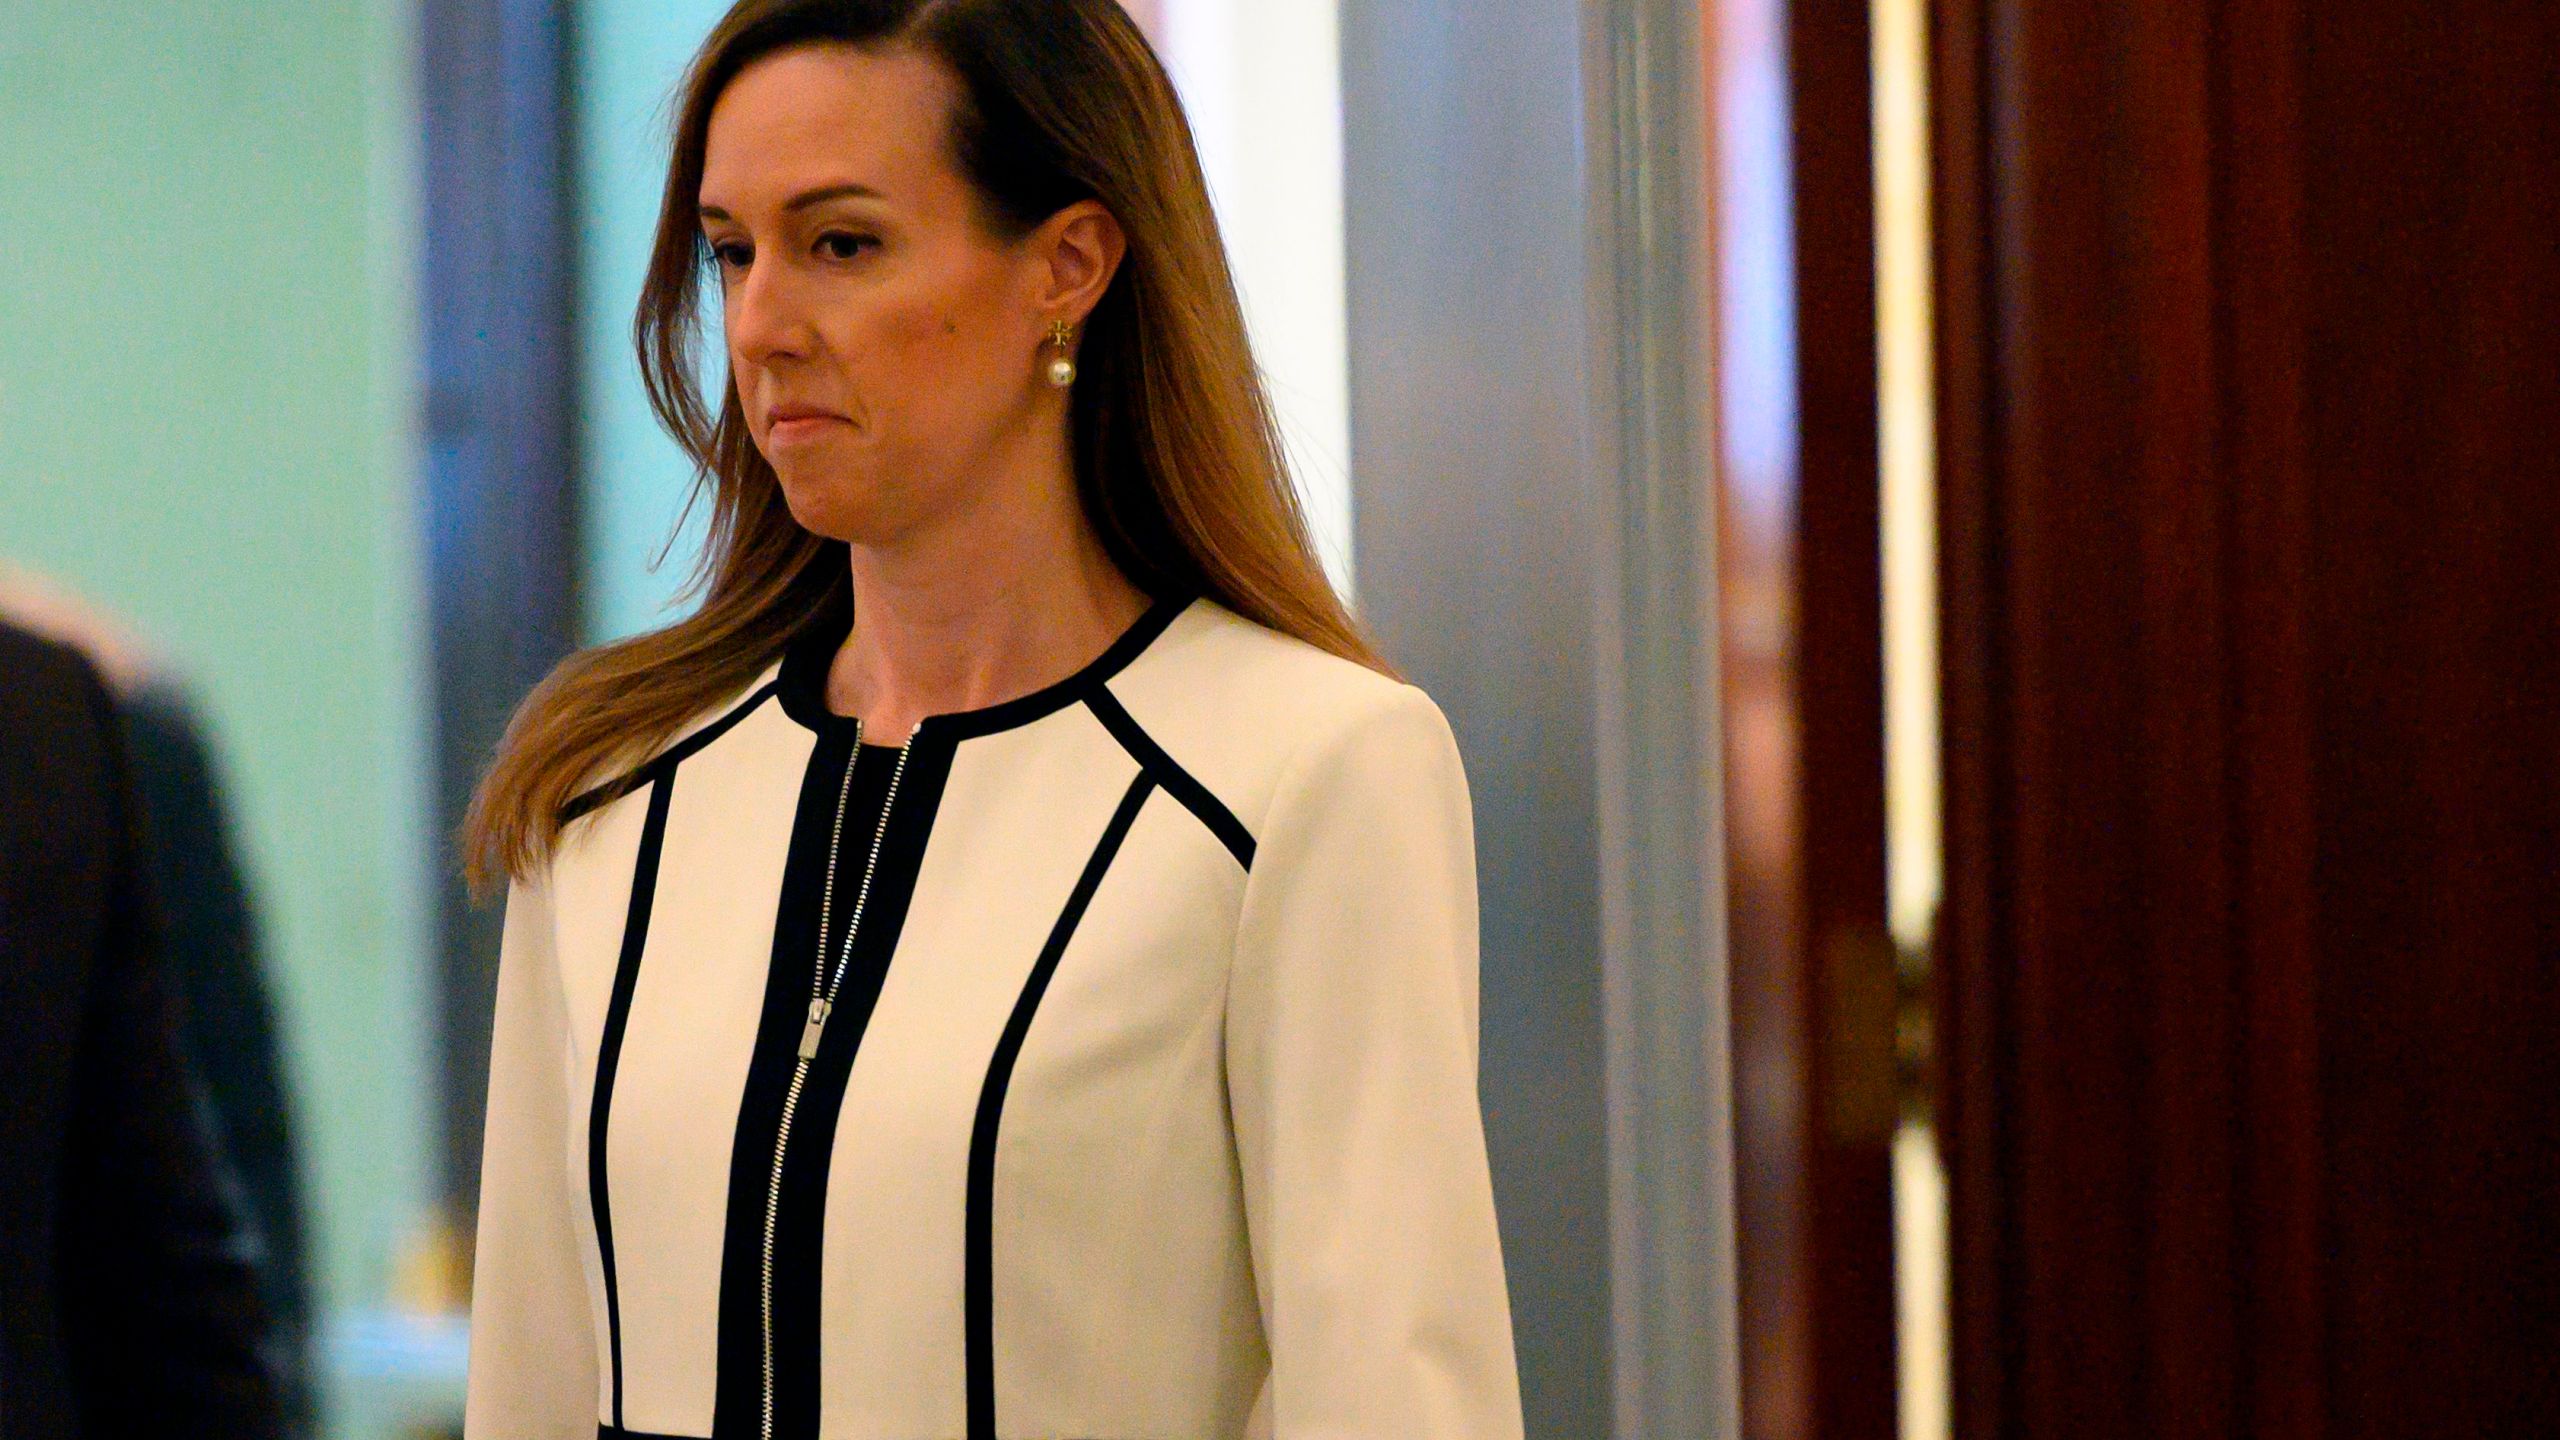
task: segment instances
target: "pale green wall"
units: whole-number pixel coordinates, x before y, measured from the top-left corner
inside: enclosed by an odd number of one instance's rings
[[[286,1017],[325,1305],[379,1304],[394,1251],[415,1224],[428,1179],[421,746],[423,622],[413,541],[410,14],[398,0],[0,0],[0,555],[46,570],[128,617],[173,659],[208,715],[234,794]]]
[[[585,629],[593,641],[628,635],[674,618],[666,606],[688,577],[702,529],[703,507],[697,505],[684,537],[655,572],[650,570],[683,509],[692,467],[649,412],[629,336],[662,193],[672,92],[693,53],[730,0],[581,0],[576,27],[577,158]],[[708,359],[714,375],[722,373],[715,336]]]

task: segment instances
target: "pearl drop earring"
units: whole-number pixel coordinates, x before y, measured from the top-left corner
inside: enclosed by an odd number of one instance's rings
[[[1057,351],[1048,363],[1047,378],[1053,386],[1063,389],[1072,386],[1077,376],[1077,368],[1070,350],[1073,331],[1069,323],[1062,320],[1054,322],[1051,328],[1051,340]]]

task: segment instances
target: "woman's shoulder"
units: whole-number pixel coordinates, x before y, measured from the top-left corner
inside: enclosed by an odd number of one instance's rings
[[[777,656],[742,685],[725,687],[718,695],[696,707],[662,739],[621,756],[589,777],[562,809],[564,824],[588,816],[646,788],[653,779],[699,752],[727,738],[764,709],[779,709],[776,702],[781,662]]]
[[[1283,750],[1353,727],[1385,711],[1437,708],[1418,687],[1240,615],[1209,599],[1192,601],[1157,644],[1114,684],[1114,689],[1171,708],[1194,710]]]
[[[1151,738],[1248,823],[1266,812],[1280,789],[1339,768],[1330,761],[1369,759],[1360,769],[1397,771],[1397,759],[1410,759],[1417,784],[1455,774],[1455,749],[1446,720],[1425,691],[1239,615],[1206,599],[1193,602],[1158,641],[1107,686],[1111,696]]]

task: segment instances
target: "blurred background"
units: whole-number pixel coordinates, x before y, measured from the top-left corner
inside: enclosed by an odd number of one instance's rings
[[[1128,0],[1183,90],[1308,509],[1335,579],[1454,721],[1475,790],[1485,909],[1484,1087],[1531,1435],[1830,1440],[2553,1433],[2560,998],[2560,538],[2557,8],[2306,0],[1471,0]],[[194,1048],[298,1285],[325,1436],[398,1440],[457,1432],[496,915],[462,896],[449,838],[506,713],[561,654],[661,622],[690,572],[689,468],[648,416],[628,342],[678,72],[724,5],[709,0],[0,0],[0,612],[77,639],[180,741],[223,873],[197,879],[230,937],[188,982]]]

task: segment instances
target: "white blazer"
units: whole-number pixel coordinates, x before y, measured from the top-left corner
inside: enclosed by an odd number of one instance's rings
[[[1202,602],[1160,604],[1085,672],[1017,702],[927,720],[903,748],[867,746],[822,697],[842,625],[813,627],[761,681],[625,778],[584,797],[548,871],[510,892],[498,988],[473,1306],[467,1440],[707,1437],[716,1440],[1509,1440],[1523,1425],[1477,1091],[1477,914],[1469,799],[1448,725],[1424,694]]]

